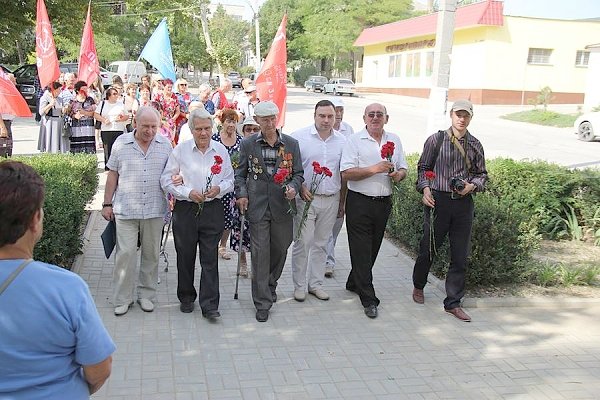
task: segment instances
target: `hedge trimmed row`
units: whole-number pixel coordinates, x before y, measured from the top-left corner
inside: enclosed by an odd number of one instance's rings
[[[527,274],[526,267],[539,243],[542,235],[553,238],[549,228],[567,204],[571,205],[583,223],[595,224],[593,216],[600,204],[600,172],[591,170],[571,171],[566,168],[543,162],[527,162],[504,159],[494,159],[486,162],[490,179],[486,192],[475,195],[475,216],[472,235],[472,247],[466,283],[470,286],[481,286],[522,281]],[[392,215],[388,223],[387,233],[416,254],[423,230],[423,206],[421,202],[422,195],[415,190],[417,155],[408,155],[409,171],[407,178],[395,187]],[[437,256],[432,267],[432,272],[439,277],[445,276],[449,261],[448,240],[437,252]]]
[[[82,246],[81,229],[86,212],[85,205],[92,200],[98,186],[97,165],[96,155],[44,154],[29,157],[23,156],[12,158],[32,166],[43,178],[46,186],[44,208],[44,233],[34,250],[34,259],[57,265],[69,270],[75,256],[81,253]]]

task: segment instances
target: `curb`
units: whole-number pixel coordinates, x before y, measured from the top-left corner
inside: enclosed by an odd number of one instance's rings
[[[85,255],[86,249],[91,240],[92,231],[96,223],[97,217],[98,219],[99,212],[95,210],[91,210],[84,232],[81,239],[83,244],[81,251],[81,254],[77,255],[70,271],[80,275],[80,271],[83,266],[83,262]]]
[[[503,307],[507,308],[518,307],[557,308],[572,308],[581,307],[587,305],[595,305],[600,304],[600,298],[572,297],[530,297],[532,298],[509,296],[504,297],[471,298],[465,297],[462,301],[462,306],[466,308],[499,308]],[[428,277],[428,282],[441,292],[443,298],[445,294],[445,281],[437,278],[430,273]]]

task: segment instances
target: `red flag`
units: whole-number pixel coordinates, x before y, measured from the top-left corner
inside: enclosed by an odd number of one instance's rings
[[[37,66],[40,83],[42,88],[57,80],[60,74],[58,57],[56,51],[55,43],[53,38],[52,29],[48,16],[44,0],[37,0],[36,29],[36,46]]]
[[[287,14],[285,14],[274,38],[268,55],[256,80],[257,93],[258,97],[261,101],[273,101],[278,107],[280,111],[277,123],[277,127],[283,127],[285,120],[287,85],[287,70],[286,66],[287,60],[286,35]]]
[[[91,14],[90,10],[91,6],[91,0],[88,6],[88,10],[81,43],[79,59],[78,79],[84,81],[89,85],[93,83],[97,78],[99,74],[99,62],[97,56],[96,46],[95,45],[91,20]]]
[[[32,114],[26,102],[13,83],[5,73],[0,68],[0,114],[4,114],[13,115],[21,117],[31,117]]]

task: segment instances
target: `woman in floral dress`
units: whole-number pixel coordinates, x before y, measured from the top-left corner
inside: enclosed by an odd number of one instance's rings
[[[77,81],[74,87],[76,95],[71,101],[68,107],[67,112],[71,121],[70,153],[96,153],[96,149],[94,119],[94,113],[96,106],[94,99],[87,94],[88,88],[86,82],[82,81]]]
[[[169,79],[165,79],[163,82],[163,90],[155,96],[154,100],[160,103],[163,115],[164,118],[169,128],[171,137],[175,137],[176,133],[176,121],[180,114],[180,107],[177,95],[173,91],[173,82]]]
[[[233,168],[239,163],[239,152],[242,138],[237,132],[238,115],[236,111],[232,109],[225,109],[222,116],[223,126],[220,132],[213,135],[212,139],[221,143],[226,147],[230,156]],[[234,193],[230,192],[223,196],[222,200],[224,208],[225,228],[219,246],[219,255],[224,259],[230,259],[231,255],[227,253],[226,245],[231,230],[238,226],[239,229],[239,220]],[[247,263],[245,251],[249,251],[249,241],[243,244],[243,249],[240,272],[240,276],[248,276]],[[231,248],[236,252],[239,248],[239,230],[237,239],[231,238]]]

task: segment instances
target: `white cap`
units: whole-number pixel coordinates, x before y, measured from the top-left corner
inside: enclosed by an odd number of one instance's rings
[[[344,104],[343,100],[339,97],[335,97],[330,101],[333,103],[334,107],[344,107]]]
[[[269,116],[278,115],[279,114],[279,110],[276,104],[271,101],[263,101],[265,102],[260,102],[254,107],[255,116],[260,117],[265,117]]]

